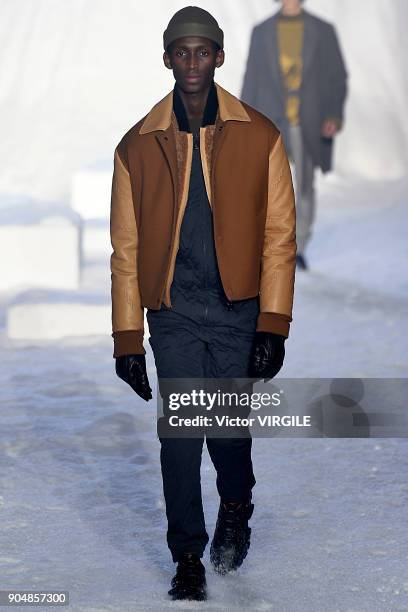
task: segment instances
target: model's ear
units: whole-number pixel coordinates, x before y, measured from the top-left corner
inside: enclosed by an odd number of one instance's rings
[[[224,62],[225,57],[224,50],[220,49],[217,51],[216,60],[216,68],[218,68],[222,66]]]
[[[168,53],[165,51],[163,54],[163,60],[165,65],[168,69],[172,69],[171,59]]]

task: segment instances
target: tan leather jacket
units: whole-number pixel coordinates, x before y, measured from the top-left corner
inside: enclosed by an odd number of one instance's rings
[[[213,211],[215,245],[220,274],[226,296],[232,301],[260,295],[260,313],[257,325],[257,331],[270,331],[287,336],[292,315],[296,253],[294,196],[290,169],[280,133],[271,121],[215,83],[218,97],[218,112],[215,124],[200,128],[201,159],[208,197]],[[140,121],[125,134],[115,150],[112,190],[110,227],[113,252],[111,256],[112,335],[114,339],[114,356],[143,353],[144,308],[159,309],[162,302],[171,307],[170,292],[179,242],[180,230],[188,196],[193,143],[191,133],[179,131],[173,108],[173,90]]]

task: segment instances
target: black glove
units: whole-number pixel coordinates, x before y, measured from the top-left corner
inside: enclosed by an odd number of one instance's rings
[[[287,337],[269,332],[256,332],[253,345],[250,359],[249,376],[252,378],[273,378],[280,370],[283,364],[285,353],[284,343]]]
[[[136,355],[125,355],[116,358],[116,374],[123,380],[130,385],[137,394],[146,401],[152,400],[152,390],[150,387],[146,369],[145,354],[138,354]]]

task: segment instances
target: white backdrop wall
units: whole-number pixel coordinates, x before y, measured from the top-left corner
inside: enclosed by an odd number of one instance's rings
[[[162,33],[173,13],[189,2],[153,0],[147,3],[137,0],[2,0],[0,4],[0,35],[2,54],[0,65],[0,109],[1,125],[0,154],[0,202],[28,198],[65,203],[69,202],[72,173],[87,168],[111,168],[113,148],[123,134],[173,87],[173,76],[162,64]],[[338,172],[370,179],[394,179],[403,176],[408,165],[408,55],[405,42],[408,19],[408,1],[401,0],[308,0],[306,8],[336,24],[350,75],[350,94],[348,99],[346,128],[338,140],[336,159]],[[196,4],[215,14],[225,32],[226,62],[216,73],[216,81],[239,96],[252,26],[277,10],[277,4],[271,0],[194,0]]]

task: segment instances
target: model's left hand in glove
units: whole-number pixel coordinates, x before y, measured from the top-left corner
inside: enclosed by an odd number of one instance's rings
[[[285,355],[285,350],[284,343],[287,337],[269,332],[255,332],[255,336],[250,359],[249,377],[254,378],[271,378],[275,377],[282,367]]]

